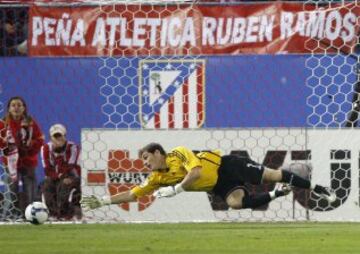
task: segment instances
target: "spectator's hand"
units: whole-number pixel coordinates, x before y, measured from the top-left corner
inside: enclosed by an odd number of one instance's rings
[[[3,154],[7,156],[8,155],[12,153],[14,153],[12,152],[19,149],[17,147],[16,144],[10,143],[8,143],[7,147],[3,149]]]
[[[72,179],[68,177],[66,178],[64,178],[63,182],[65,185],[69,185],[72,184]]]
[[[21,54],[24,55],[26,55],[28,50],[27,45],[27,40],[24,41],[16,46],[17,51]]]
[[[15,183],[18,179],[18,178],[17,174],[10,174],[10,178],[12,183]]]
[[[17,149],[17,148],[16,144],[10,143],[8,143],[7,148],[9,151],[13,151]]]
[[[9,23],[5,23],[4,27],[6,32],[9,34],[14,34],[16,32],[15,25],[13,25]]]

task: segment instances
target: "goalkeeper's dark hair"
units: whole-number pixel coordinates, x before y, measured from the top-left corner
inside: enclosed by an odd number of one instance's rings
[[[166,152],[163,147],[159,143],[155,143],[153,142],[148,144],[139,150],[138,155],[140,159],[142,157],[143,152],[153,153],[157,150],[159,150],[160,154],[165,155],[166,155]]]

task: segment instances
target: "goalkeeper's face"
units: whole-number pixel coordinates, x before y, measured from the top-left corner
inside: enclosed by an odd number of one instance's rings
[[[166,169],[165,156],[160,153],[161,152],[157,150],[153,153],[147,152],[148,151],[143,152],[142,156],[142,160],[143,160],[145,166],[149,168],[151,170],[158,170],[164,168],[164,164]]]

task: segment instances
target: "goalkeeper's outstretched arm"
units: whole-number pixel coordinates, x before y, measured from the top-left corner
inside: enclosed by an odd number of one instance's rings
[[[89,210],[96,209],[103,206],[108,205],[115,204],[119,204],[128,202],[132,202],[137,200],[137,197],[130,191],[126,191],[110,196],[97,197],[93,195],[91,196],[84,196],[81,201],[81,205],[84,210]]]
[[[133,202],[137,200],[137,197],[130,191],[127,191],[123,192],[113,195],[109,197],[110,199],[110,204],[118,204],[126,202]]]

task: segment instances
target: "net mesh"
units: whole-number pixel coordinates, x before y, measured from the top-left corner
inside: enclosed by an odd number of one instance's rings
[[[332,22],[328,22],[321,28],[319,24],[315,24],[320,29],[326,30],[322,33],[324,35],[309,39],[305,42],[305,47],[313,53],[306,59],[305,64],[309,71],[309,76],[306,83],[311,91],[310,95],[307,99],[307,104],[311,107],[313,111],[308,117],[307,121],[310,127],[358,127],[357,112],[358,112],[359,74],[358,70],[359,56],[359,42],[358,29],[349,32],[357,35],[351,40],[346,40],[346,31],[341,32],[344,37],[343,41],[327,39],[334,34],[340,33],[339,28],[340,24],[334,14],[332,16]],[[359,3],[350,1],[341,3],[341,5],[330,2],[314,3],[313,2],[305,3],[304,10],[310,9],[315,5],[319,10],[320,8],[343,7],[350,12],[356,13],[359,9]],[[353,23],[358,24],[358,20],[354,18]],[[335,12],[327,11],[328,16]],[[315,54],[320,51],[324,53],[321,54]]]
[[[302,130],[283,129],[274,131],[257,129],[225,130],[226,129],[206,130],[171,131],[165,130],[130,131],[121,130],[117,131],[102,129],[100,130],[84,130],[82,135],[84,171],[88,174],[87,183],[83,188],[84,193],[94,194],[100,196],[110,193],[114,194],[130,189],[146,177],[149,173],[144,167],[141,160],[137,159],[137,147],[139,139],[143,140],[145,144],[152,141],[152,137],[156,136],[156,140],[169,149],[177,145],[176,141],[180,135],[183,142],[197,150],[206,150],[219,149],[225,154],[237,154],[241,156],[247,156],[269,167],[276,167],[290,162],[303,162],[308,160],[308,153],[306,149],[306,131]],[[87,213],[90,218],[107,221],[156,221],[160,222],[175,221],[281,221],[304,220],[309,219],[308,200],[305,196],[310,194],[300,190],[294,190],[295,194],[276,200],[265,206],[252,210],[248,209],[242,210],[231,210],[224,201],[211,194],[199,193],[185,193],[170,199],[156,199],[150,195],[141,199],[136,203],[108,207]],[[274,184],[246,185],[251,194],[273,190]],[[120,140],[127,139],[126,144],[121,144],[122,149],[114,150],[116,144],[112,141],[116,137]],[[318,202],[324,201],[312,196],[313,208],[318,207]],[[103,171],[93,171],[92,168],[107,168]],[[307,177],[309,172],[301,171],[300,173]],[[194,133],[197,139],[193,138]]]
[[[358,1],[326,2],[321,2],[307,1],[304,5],[304,11],[308,11],[314,7],[319,10],[328,9],[325,13],[327,17],[326,23],[322,24],[311,22],[317,27],[318,35],[306,41],[304,46],[312,53],[306,58],[305,65],[308,71],[308,76],[306,80],[306,86],[309,88],[310,92],[306,102],[311,111],[307,118],[307,124],[312,128],[322,128],[324,132],[330,131],[334,128],[345,129],[347,128],[358,127],[358,117],[359,109],[358,105],[359,95],[359,82],[360,78],[358,70],[359,60],[359,32],[358,28],[348,31],[340,28],[342,24],[338,17],[341,12],[340,9],[349,13],[348,17],[354,24],[359,25],[358,17],[351,15],[358,11],[360,7]],[[349,196],[350,192],[349,187],[356,184],[352,179],[351,172],[351,167],[354,155],[349,155],[349,151],[345,151],[340,149],[332,149],[330,157],[333,161],[330,165],[331,169],[331,178],[330,185],[334,189],[338,199],[333,205],[336,207],[345,203]],[[319,204],[320,207],[316,207],[314,211],[328,211],[332,209],[331,207],[324,207],[324,204]],[[328,39],[339,36],[343,39]],[[342,152],[345,156],[334,156]]]
[[[82,194],[101,196],[127,190],[144,181],[149,173],[137,156],[136,150],[150,141],[166,142],[167,149],[180,145],[186,145],[195,150],[220,149],[223,154],[236,154],[247,156],[273,169],[287,163],[298,162],[313,162],[309,146],[309,134],[307,128],[260,128],[256,125],[260,118],[277,119],[280,123],[296,113],[308,113],[305,122],[309,129],[358,127],[359,93],[359,58],[357,49],[349,46],[355,43],[333,42],[323,38],[312,38],[305,42],[305,47],[312,53],[301,58],[289,55],[276,57],[265,56],[260,62],[257,55],[227,56],[218,57],[201,54],[201,49],[191,42],[190,37],[197,41],[202,38],[166,28],[172,20],[186,26],[186,22],[201,23],[202,15],[195,8],[199,1],[116,1],[76,3],[82,6],[98,6],[104,22],[111,22],[111,18],[122,17],[132,21],[134,17],[158,20],[162,36],[155,36],[149,32],[142,34],[137,42],[131,41],[135,32],[133,22],[124,23],[128,42],[107,30],[96,43],[103,57],[58,59],[54,62],[50,59],[25,59],[26,52],[27,24],[29,7],[10,6],[0,7],[2,24],[9,24],[0,33],[0,56],[19,56],[19,58],[3,58],[1,62],[8,72],[15,70],[26,74],[14,80],[7,76],[1,82],[6,85],[19,83],[35,115],[39,117],[45,134],[52,123],[65,121],[73,130],[68,136],[82,145]],[[344,203],[349,195],[351,180],[349,159],[337,159],[336,154],[345,152],[333,148],[329,173],[330,182],[339,199],[332,205],[306,191],[296,189],[290,195],[272,202],[268,205],[254,210],[232,210],[221,200],[211,194],[199,193],[185,193],[170,200],[156,200],[149,195],[135,203],[108,207],[84,213],[83,219],[87,221],[209,221],[213,220],[250,221],[281,221],[319,219],[313,214],[318,211],[331,211]],[[19,203],[25,204],[22,198],[9,190],[10,182],[5,168],[1,172],[2,201],[0,207],[2,220],[16,220],[21,213]],[[268,114],[268,110],[278,104],[273,101],[296,100],[300,95],[292,94],[289,84],[294,83],[298,84],[297,77],[304,77],[307,88],[306,106]],[[238,111],[232,115],[218,115],[217,107],[228,107],[230,111],[243,102],[242,107],[250,105],[245,116]],[[63,95],[71,106],[61,108],[62,114],[54,115],[58,110],[52,99],[55,94]],[[321,3],[309,1],[304,3],[304,11],[331,7],[333,3]],[[246,186],[252,194],[271,190],[276,186],[264,184],[259,186]],[[30,80],[31,84],[42,83],[41,91],[28,89],[24,84]],[[264,88],[264,84],[270,84],[283,84],[282,92],[288,96],[276,96],[279,90],[271,85]],[[2,87],[3,99],[20,90]],[[188,84],[176,93],[168,84]],[[297,172],[308,177],[322,178],[315,172]],[[279,72],[274,73],[266,70],[270,64],[278,65]],[[45,100],[46,106],[34,99],[33,94],[40,94]],[[127,43],[141,43],[135,49],[126,48]],[[216,93],[206,94],[206,86],[212,86]],[[1,112],[5,114],[6,100],[1,102]],[[142,43],[154,45],[151,49],[140,47]],[[186,104],[196,112],[189,111],[179,106]],[[80,128],[104,128],[84,130],[80,138]],[[357,2],[347,8],[360,8]],[[267,100],[268,94],[275,95],[274,100]],[[54,5],[67,6],[66,0]],[[256,97],[262,98],[255,101],[252,91],[257,91]],[[233,83],[240,84],[241,89],[234,89]],[[45,88],[48,83],[56,85],[52,88]],[[246,90],[246,84],[252,84],[252,89]],[[345,1],[336,6],[348,6]],[[249,126],[254,128],[236,128],[239,126]],[[49,73],[56,78],[46,78]],[[329,25],[331,33],[336,29]],[[201,139],[195,139],[197,131]],[[43,5],[52,7],[44,0]],[[182,128],[186,133],[177,133]],[[39,178],[43,178],[43,173],[38,173]],[[32,66],[31,73],[26,69]],[[294,126],[302,125],[295,121]]]

